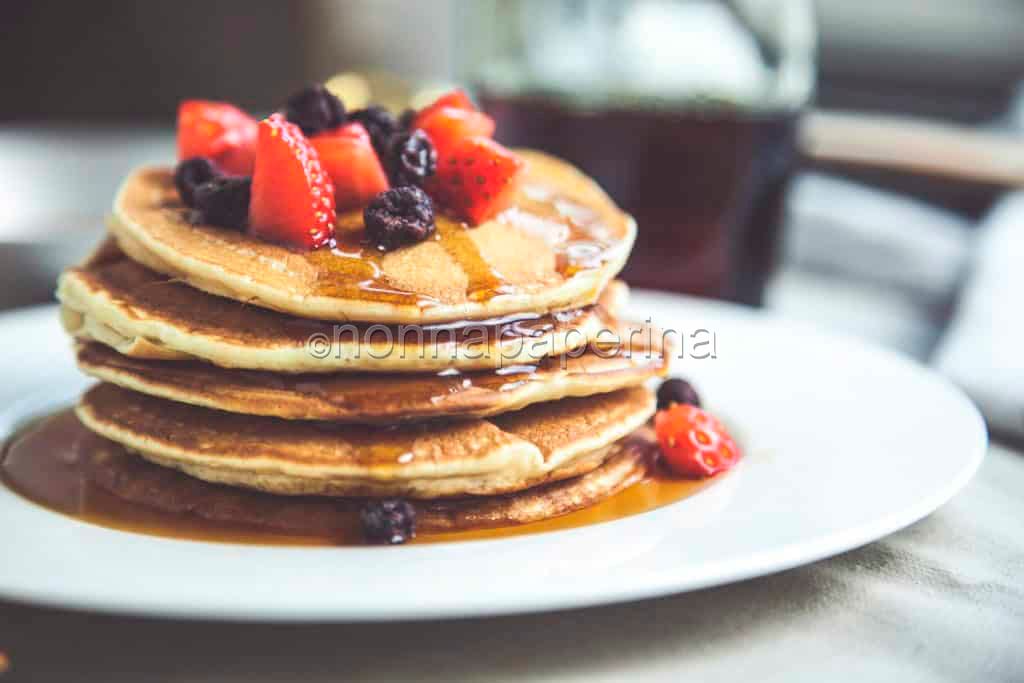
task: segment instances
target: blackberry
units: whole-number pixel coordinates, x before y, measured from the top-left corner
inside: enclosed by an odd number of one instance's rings
[[[205,157],[194,157],[178,162],[174,174],[174,183],[184,204],[189,207],[194,207],[194,192],[199,185],[222,175],[221,170],[209,159]]]
[[[380,193],[368,204],[364,211],[364,222],[367,236],[380,250],[389,251],[403,245],[423,241],[435,231],[434,213],[431,200],[422,190],[411,185],[393,188]]]
[[[292,95],[286,102],[284,109],[284,114],[289,121],[298,125],[305,135],[309,136],[326,129],[337,127],[346,121],[344,104],[321,84],[310,86]]]
[[[400,130],[409,130],[412,128],[412,124],[418,112],[416,109],[408,108],[403,110],[399,116],[397,122],[397,128]]]
[[[370,136],[373,146],[379,158],[384,160],[388,147],[388,142],[397,129],[397,123],[395,117],[386,109],[374,104],[363,109],[357,110],[348,114],[347,118],[348,122],[358,122],[365,128]]]
[[[375,543],[401,544],[415,537],[415,527],[416,515],[415,510],[409,502],[401,499],[372,500],[365,504],[360,513],[364,536],[367,541]]]
[[[200,222],[241,230],[247,227],[251,190],[251,177],[218,176],[199,185],[193,192],[194,206]]]
[[[386,165],[392,186],[421,185],[424,179],[434,174],[437,163],[437,153],[428,135],[419,128],[410,132],[402,132],[395,135],[390,142],[390,148]]]
[[[672,378],[662,382],[657,392],[657,408],[660,410],[666,408],[675,403],[692,405],[698,407],[702,405],[698,394],[693,386],[685,380],[676,378]]]

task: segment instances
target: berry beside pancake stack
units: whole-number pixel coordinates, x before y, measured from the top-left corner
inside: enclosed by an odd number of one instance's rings
[[[99,380],[79,401],[77,418],[105,444],[91,470],[99,484],[124,499],[231,521],[309,528],[331,527],[331,510],[360,510],[366,540],[400,542],[420,533],[514,525],[553,517],[591,505],[644,478],[657,448],[647,425],[657,401],[645,384],[666,372],[669,355],[657,330],[617,319],[627,291],[615,277],[629,254],[636,227],[593,182],[566,163],[536,152],[508,150],[492,140],[493,123],[458,90],[399,118],[376,106],[350,113],[328,90],[316,85],[291,97],[281,112],[258,122],[228,104],[189,100],[179,110],[179,166],[142,168],[128,175],[115,201],[107,238],[86,262],[63,273],[58,290],[65,329],[75,338],[80,369]],[[253,496],[279,498],[281,513],[246,519]],[[298,522],[288,503],[300,495],[310,511]]]

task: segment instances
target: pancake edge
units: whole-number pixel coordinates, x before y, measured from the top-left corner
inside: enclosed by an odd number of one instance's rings
[[[192,286],[212,294],[302,317],[341,321],[357,320],[365,322],[394,323],[439,323],[470,319],[485,319],[527,312],[540,313],[583,307],[594,303],[606,285],[622,270],[631,251],[637,232],[635,219],[621,210],[593,180],[566,162],[539,152],[523,150],[554,161],[600,192],[621,216],[626,234],[608,253],[608,259],[599,267],[579,271],[558,285],[545,288],[535,293],[498,295],[486,302],[469,302],[422,307],[312,295],[286,294],[275,288],[228,272],[224,267],[183,254],[149,235],[145,228],[127,219],[120,207],[129,184],[138,173],[160,167],[138,167],[123,181],[116,195],[108,227],[122,248],[131,258],[155,271],[184,280]]]
[[[509,390],[457,393],[448,400],[433,402],[417,407],[403,406],[401,410],[382,408],[374,410],[349,408],[342,402],[332,402],[313,395],[294,396],[294,392],[267,387],[246,387],[239,393],[217,387],[183,388],[173,382],[147,378],[142,372],[101,363],[93,363],[83,357],[86,343],[78,342],[76,346],[76,362],[82,372],[96,379],[147,395],[206,408],[236,413],[296,420],[323,420],[369,424],[389,424],[399,421],[413,421],[439,417],[482,418],[516,411],[537,403],[613,392],[619,389],[640,385],[652,379],[665,376],[669,372],[670,357],[663,352],[660,361],[644,368],[611,370],[603,373],[583,374],[554,373],[551,378],[538,381],[529,379]],[[144,363],[149,359],[135,359]]]
[[[519,491],[554,479],[577,475],[587,470],[587,456],[597,453],[644,425],[654,413],[656,400],[652,392],[644,390],[644,404],[599,434],[573,441],[571,445],[546,458],[538,446],[512,433],[513,440],[485,457],[471,461],[471,466],[449,466],[446,473],[430,472],[428,466],[377,466],[373,468],[275,461],[265,458],[238,459],[215,454],[200,454],[184,449],[169,440],[140,435],[96,414],[88,402],[89,391],[75,407],[76,416],[89,430],[116,443],[156,464],[177,469],[202,480],[285,495],[356,496],[404,496],[414,498],[434,498],[467,495],[493,495]],[[620,390],[631,393],[639,388]]]
[[[425,345],[422,353],[405,354],[395,346],[389,354],[381,356],[374,351],[374,344],[353,343],[333,344],[326,354],[312,352],[308,344],[271,347],[258,347],[190,333],[162,320],[128,315],[121,304],[106,293],[94,289],[74,268],[60,274],[56,296],[61,304],[61,321],[66,331],[75,339],[97,341],[131,357],[166,360],[203,359],[224,368],[263,370],[286,373],[381,372],[429,372],[454,368],[460,370],[483,370],[534,362],[543,357],[560,355],[582,347],[595,339],[605,325],[597,309],[586,310],[583,320],[563,331],[546,333],[538,337],[495,338],[489,334],[486,348],[481,344],[460,343],[443,347],[432,354]]]

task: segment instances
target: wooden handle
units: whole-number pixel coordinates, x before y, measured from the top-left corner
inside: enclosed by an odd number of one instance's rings
[[[1014,135],[980,131],[970,127],[905,117],[816,110],[808,113],[801,122],[800,145],[804,154],[815,161],[834,162],[956,178],[962,180],[1004,186],[1024,186],[1024,140]]]

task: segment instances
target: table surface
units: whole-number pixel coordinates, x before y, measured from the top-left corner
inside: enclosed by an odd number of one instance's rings
[[[752,676],[761,681],[894,680],[906,681],[1024,680],[1024,534],[1024,447],[993,444],[976,478],[952,502],[912,527],[854,551],[801,568],[724,587],[653,600],[598,608],[503,618],[365,625],[290,625],[230,624],[151,620],[69,612],[0,602],[0,667],[10,666],[0,680],[206,681],[357,680],[588,680],[679,680],[681,674],[707,682]],[[22,240],[33,225],[65,215],[70,226],[88,219],[80,245],[68,239],[71,252],[91,241],[122,170],[132,164],[169,157],[170,136],[150,130],[124,131],[45,130],[0,128],[0,202],[9,216],[0,241]],[[20,248],[0,252],[0,290],[36,277],[39,286],[18,289],[25,302],[45,296],[51,271],[67,252],[40,259]],[[807,319],[817,305],[813,281],[790,272],[772,303],[783,312]],[[38,184],[55,176],[52,167],[37,160],[39,149],[61,150],[66,160],[55,182],[66,202],[40,210]],[[0,307],[20,301],[0,298]]]

